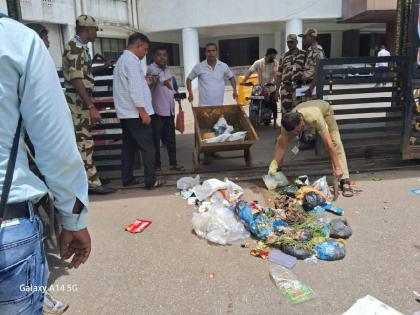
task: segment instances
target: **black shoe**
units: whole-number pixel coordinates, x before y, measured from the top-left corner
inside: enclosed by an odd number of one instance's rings
[[[123,183],[123,186],[126,187],[138,185],[141,183],[136,179],[134,177],[130,182],[126,183]]]
[[[315,140],[311,140],[309,141],[300,143],[299,146],[299,150],[302,151],[308,150],[315,149]]]
[[[102,184],[102,185],[106,185],[110,184],[111,180],[109,179],[104,179],[100,178],[100,180]]]
[[[89,194],[104,195],[114,193],[117,191],[116,189],[102,185],[102,186],[91,188],[88,189]]]

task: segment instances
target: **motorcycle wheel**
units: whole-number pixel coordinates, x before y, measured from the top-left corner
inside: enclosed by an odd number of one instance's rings
[[[254,128],[256,128],[258,125],[258,112],[256,111],[250,111],[249,116],[250,121]]]

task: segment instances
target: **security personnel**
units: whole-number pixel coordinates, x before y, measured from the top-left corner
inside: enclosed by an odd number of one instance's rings
[[[300,102],[310,101],[316,99],[316,95],[314,95],[314,89],[316,86],[317,71],[317,67],[321,59],[325,58],[324,51],[322,47],[318,44],[317,39],[318,34],[317,30],[313,28],[308,28],[310,29],[306,29],[304,33],[299,35],[299,37],[303,37],[304,46],[308,46],[305,64],[304,69],[304,84],[310,87],[306,91],[305,95],[300,98]],[[302,133],[300,137],[300,144],[299,149],[304,150],[313,149],[315,146],[315,132],[313,128],[309,128]]]
[[[316,73],[317,67],[321,59],[325,58],[324,50],[321,45],[319,45],[317,41],[318,32],[315,28],[306,29],[304,33],[299,35],[299,37],[303,37],[304,46],[308,46],[305,64],[304,67],[304,73],[303,75],[304,83],[309,86],[305,96],[302,101],[308,101],[316,98],[316,96],[313,96],[314,89],[316,85]]]
[[[79,151],[84,162],[86,172],[88,177],[89,193],[94,194],[107,194],[115,192],[115,189],[102,185],[92,158],[94,142],[91,133],[92,126],[100,122],[101,117],[93,103],[91,97],[94,84],[94,73],[109,67],[115,62],[112,60],[106,61],[104,66],[92,68],[92,62],[87,43],[94,42],[97,36],[98,26],[94,18],[87,15],[80,15],[76,21],[76,35],[65,46],[63,57],[63,66],[65,94],[72,116],[76,134],[76,139]]]
[[[274,158],[270,165],[268,173],[273,176],[281,167],[290,142],[303,131],[304,127],[309,127],[314,128],[322,140],[329,154],[332,163],[334,175],[340,179],[340,184],[342,191],[342,195],[346,197],[352,197],[353,193],[350,182],[346,156],[342,142],[332,106],[328,102],[320,100],[313,100],[299,104],[292,112],[282,115],[282,128],[281,133],[277,140]]]
[[[287,45],[289,49],[283,56],[279,68],[279,72],[281,76],[281,82],[282,82],[280,94],[281,94],[281,108],[283,114],[289,112],[299,103],[296,97],[296,88],[302,86],[303,82],[303,72],[306,56],[305,51],[301,50],[297,47],[298,41],[296,34],[289,34],[287,38]]]

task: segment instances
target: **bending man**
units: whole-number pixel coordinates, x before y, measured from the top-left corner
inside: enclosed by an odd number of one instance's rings
[[[340,186],[343,192],[343,196],[348,197],[353,197],[353,192],[349,184],[349,175],[346,157],[338,128],[331,105],[327,102],[319,100],[314,100],[299,104],[292,112],[283,115],[281,123],[282,127],[281,133],[277,140],[274,158],[270,165],[269,174],[275,174],[281,166],[290,141],[301,133],[305,127],[312,127],[317,131],[325,145],[331,159],[335,176],[341,179]]]

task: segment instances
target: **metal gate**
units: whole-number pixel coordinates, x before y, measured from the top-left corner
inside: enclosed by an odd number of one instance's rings
[[[404,57],[363,57],[359,58],[347,58],[323,59],[318,66],[317,79],[317,98],[327,100],[333,107],[342,138],[348,157],[368,157],[400,154],[401,150],[405,107],[405,82],[404,75],[407,69],[406,64],[408,60]]]

